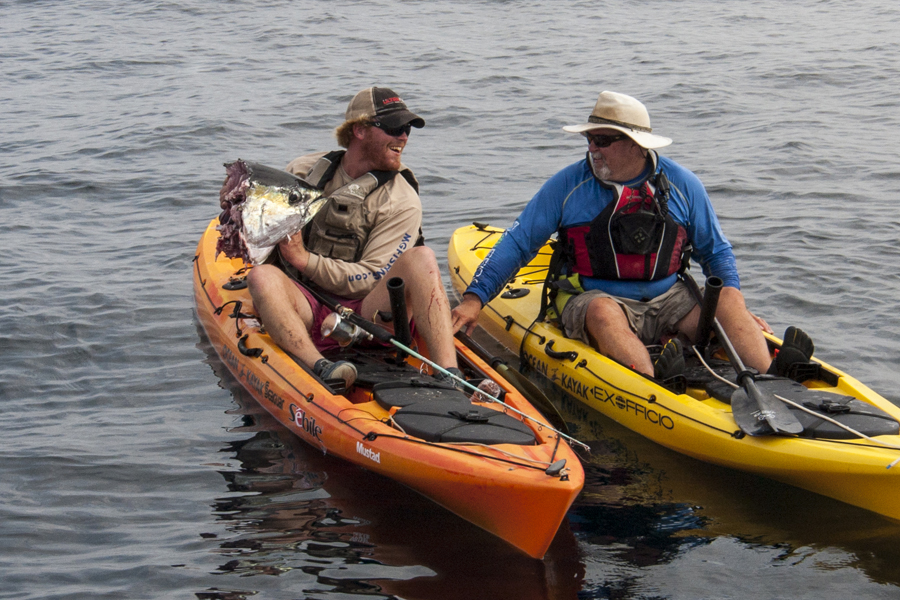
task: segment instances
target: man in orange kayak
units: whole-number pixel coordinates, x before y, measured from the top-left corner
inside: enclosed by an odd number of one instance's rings
[[[321,379],[342,378],[349,388],[358,376],[354,364],[344,361],[333,362],[323,357],[322,351],[338,346],[336,342],[321,335],[321,323],[332,312],[295,278],[336,299],[339,303],[378,323],[378,312],[391,310],[386,282],[395,276],[404,279],[408,307],[435,363],[458,374],[451,328],[450,310],[434,251],[424,246],[421,234],[422,211],[416,177],[400,160],[413,127],[422,128],[426,122],[408,109],[403,100],[389,88],[372,87],[359,92],[349,103],[344,122],[335,132],[339,144],[347,150],[306,155],[292,161],[286,169],[322,190],[330,199],[300,234],[279,243],[274,261],[252,268],[247,279],[255,305],[268,332],[281,348],[312,368]]]
[[[744,363],[760,372],[768,371],[772,363],[762,330],[772,331],[746,309],[731,245],[722,231],[703,184],[693,173],[655,150],[670,145],[671,139],[652,133],[646,106],[630,96],[608,91],[601,93],[587,123],[564,127],[567,132],[583,135],[589,145],[585,158],[563,169],[546,182],[480,265],[459,306],[453,310],[453,330],[474,328],[479,312],[523,265],[530,261],[554,232],[558,234],[558,249],[551,264],[555,309],[566,335],[589,343],[603,354],[661,381],[682,373],[685,363],[679,335],[692,341],[698,326],[700,308],[686,284],[678,279],[684,256],[691,251],[707,276],[715,275],[724,281],[716,315]],[[804,333],[791,328],[773,371],[781,372],[795,362],[805,362],[813,352],[812,343]],[[669,339],[657,361],[652,361],[645,344],[658,344]]]

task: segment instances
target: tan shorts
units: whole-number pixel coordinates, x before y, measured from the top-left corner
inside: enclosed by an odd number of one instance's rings
[[[566,303],[561,316],[561,321],[567,337],[591,343],[585,325],[587,311],[592,300],[605,297],[612,298],[620,305],[628,320],[630,327],[644,344],[659,344],[664,336],[677,334],[676,324],[690,312],[697,303],[687,286],[679,280],[667,292],[647,302],[618,297],[597,290],[589,291],[574,296]]]

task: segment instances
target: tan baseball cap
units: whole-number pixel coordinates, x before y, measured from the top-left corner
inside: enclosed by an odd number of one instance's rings
[[[398,127],[409,124],[417,128],[423,128],[426,122],[420,117],[410,111],[398,94],[387,88],[372,87],[361,91],[351,100],[346,111],[345,120],[350,121],[365,118],[380,122],[389,127]]]
[[[648,111],[644,105],[633,97],[627,95],[609,91],[602,91],[590,116],[587,124],[567,126],[563,127],[565,131],[573,133],[582,133],[592,130],[604,128],[617,130],[627,135],[643,148],[652,149],[661,148],[671,144],[673,140],[652,133]]]

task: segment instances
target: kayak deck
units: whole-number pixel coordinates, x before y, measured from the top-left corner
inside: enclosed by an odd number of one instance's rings
[[[895,492],[900,484],[900,466],[893,466],[900,457],[900,437],[897,433],[900,409],[849,375],[813,358],[815,373],[800,386],[817,397],[852,398],[886,416],[891,434],[852,439],[819,439],[805,431],[807,437],[747,436],[737,427],[726,395],[709,384],[712,378],[697,359],[691,359],[682,388],[670,389],[604,356],[579,341],[566,338],[550,321],[534,322],[540,309],[541,293],[551,252],[546,245],[532,262],[522,268],[502,293],[484,308],[478,323],[532,368],[578,400],[657,443],[700,460],[759,474],[877,512],[892,519],[900,520],[900,503]],[[459,228],[451,238],[448,257],[454,289],[462,293],[482,260],[498,240],[504,230],[481,225]],[[711,368],[733,381],[735,372],[726,361],[717,361]],[[767,334],[768,343],[773,351],[780,346],[781,340]],[[699,370],[704,372],[702,377],[694,376]]]
[[[259,404],[293,433],[316,448],[403,483],[451,511],[536,558],[543,557],[572,502],[583,486],[584,474],[579,460],[566,441],[544,424],[546,420],[517,391],[456,339],[459,366],[473,383],[490,377],[502,388],[502,399],[513,411],[495,403],[470,402],[467,394],[433,380],[428,366],[414,359],[397,360],[395,351],[384,348],[347,349],[338,356],[356,363],[361,376],[349,390],[343,390],[332,381],[323,381],[276,346],[256,316],[244,279],[247,271],[242,262],[215,255],[217,219],[212,220],[200,241],[194,262],[194,292],[198,318],[222,362]],[[466,407],[450,425],[467,430],[455,441],[435,441],[418,437],[399,424],[399,417],[409,408],[394,401],[408,391],[428,391],[432,396],[419,402],[425,406],[447,401],[453,408]],[[489,432],[498,420],[515,434]],[[435,431],[435,426],[427,423],[421,431]]]

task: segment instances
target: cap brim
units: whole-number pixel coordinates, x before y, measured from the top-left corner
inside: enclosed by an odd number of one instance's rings
[[[593,123],[579,125],[565,126],[562,129],[567,132],[581,134],[588,131],[600,129],[611,129],[619,131],[629,136],[640,146],[647,149],[658,149],[672,144],[673,140],[669,138],[645,132],[637,131],[624,127],[610,124],[605,124],[601,125]]]
[[[382,115],[378,115],[374,118],[388,127],[400,127],[404,125],[409,124],[417,128],[424,128],[425,122],[422,118],[408,110],[401,110]]]

